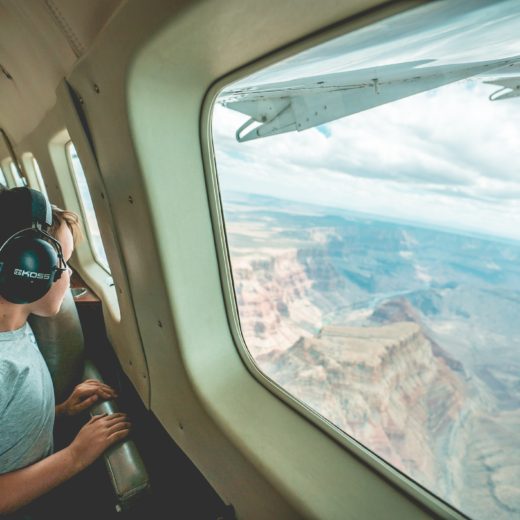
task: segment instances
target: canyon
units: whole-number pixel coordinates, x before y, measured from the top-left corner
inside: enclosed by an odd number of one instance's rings
[[[520,514],[520,355],[518,351],[520,299],[520,244],[422,227],[266,197],[242,195],[224,202],[233,277],[243,339],[260,369],[292,395],[394,467],[472,517],[505,519]]]

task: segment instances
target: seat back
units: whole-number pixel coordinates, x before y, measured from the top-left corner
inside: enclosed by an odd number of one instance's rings
[[[52,317],[44,318],[37,316],[31,315],[28,321],[34,333],[37,343],[48,366],[54,386],[56,402],[61,403],[69,396],[72,390],[81,380],[84,367],[84,339],[77,309],[70,289],[66,294],[59,313]]]

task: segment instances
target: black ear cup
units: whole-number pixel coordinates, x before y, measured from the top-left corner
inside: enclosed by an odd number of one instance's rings
[[[51,244],[35,235],[36,230],[30,229],[13,236],[3,247],[0,256],[0,294],[9,302],[19,304],[32,303],[46,294],[55,280],[58,261],[57,252]]]
[[[0,221],[3,234],[0,246],[0,295],[11,303],[20,304],[32,303],[45,295],[66,267],[59,242],[45,231],[52,225],[52,208],[46,197],[38,191],[26,187],[22,188],[14,188],[0,192]]]

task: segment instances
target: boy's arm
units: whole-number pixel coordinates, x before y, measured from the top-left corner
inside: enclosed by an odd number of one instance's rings
[[[18,470],[0,475],[0,515],[10,513],[16,510],[61,484],[82,470],[75,458],[70,446],[34,464]]]
[[[21,469],[0,475],[0,515],[13,512],[66,481],[88,466],[111,445],[127,436],[130,426],[124,414],[95,416],[82,428],[70,446],[36,463]]]

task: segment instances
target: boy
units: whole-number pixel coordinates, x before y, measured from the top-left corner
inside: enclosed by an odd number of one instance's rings
[[[130,426],[124,414],[94,416],[79,432],[71,444],[63,450],[53,453],[52,434],[55,416],[76,414],[85,410],[98,399],[115,398],[114,390],[98,381],[89,380],[77,386],[65,402],[55,406],[52,383],[48,369],[38,349],[27,319],[30,314],[48,317],[58,312],[70,283],[70,270],[66,264],[72,254],[75,241],[79,235],[78,217],[73,213],[52,206],[52,222],[47,230],[45,224],[40,228],[50,235],[47,240],[58,254],[60,264],[53,269],[59,273],[43,296],[29,303],[13,303],[14,297],[0,285],[0,516],[15,511],[64,482],[87,467],[110,446],[128,435]],[[16,233],[33,226],[35,203],[46,204],[47,214],[50,222],[50,207],[43,195],[27,187],[0,191],[0,260],[5,251],[6,241]]]

